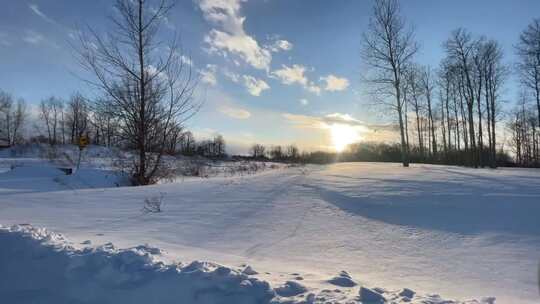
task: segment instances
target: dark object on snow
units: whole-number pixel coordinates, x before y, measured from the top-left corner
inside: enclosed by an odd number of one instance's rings
[[[0,139],[0,150],[2,149],[6,149],[11,147],[11,146],[7,140]]]
[[[357,283],[353,281],[351,277],[346,271],[342,271],[339,275],[327,281],[329,283],[337,286],[344,287],[353,287],[357,285]]]
[[[283,297],[292,297],[306,292],[307,290],[304,286],[297,282],[291,281],[287,281],[284,285],[280,287],[274,288],[274,291],[279,295]]]
[[[364,303],[374,304],[377,303],[385,303],[386,299],[380,294],[373,290],[365,287],[361,287],[359,293],[359,297],[363,304]]]
[[[66,174],[67,175],[72,175],[73,173],[73,169],[71,168],[57,168]]]
[[[414,297],[415,293],[413,290],[406,288],[404,288],[399,294],[399,296],[404,297],[410,299],[412,299]]]

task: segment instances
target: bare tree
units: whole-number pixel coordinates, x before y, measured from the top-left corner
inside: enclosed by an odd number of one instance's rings
[[[193,101],[193,94],[197,81],[192,75],[190,67],[183,59],[176,38],[168,43],[158,40],[158,34],[161,24],[173,6],[168,0],[161,0],[157,6],[152,6],[149,0],[115,0],[116,14],[111,18],[113,29],[105,35],[100,35],[90,28],[87,34],[80,35],[80,45],[77,49],[81,65],[94,75],[96,79],[88,81],[101,90],[105,97],[101,99],[120,121],[120,136],[138,152],[132,166],[132,179],[135,184],[143,185],[155,183],[164,171],[162,157],[165,152],[169,135],[197,112],[200,105]]]
[[[409,167],[409,159],[404,128],[403,108],[404,100],[402,93],[402,83],[407,65],[409,65],[418,49],[418,45],[414,40],[413,32],[412,28],[407,27],[405,20],[400,14],[399,2],[396,0],[377,0],[374,5],[372,18],[371,16],[368,29],[363,36],[363,45],[362,56],[367,65],[371,68],[371,72],[368,76],[368,81],[374,85],[375,92],[383,103],[389,105],[385,100],[390,97],[395,101],[389,104],[396,112],[400,130],[401,148],[402,162],[404,167]]]
[[[215,148],[215,156],[220,157],[221,157],[225,156],[226,152],[225,148],[226,146],[225,140],[224,140],[223,136],[218,134],[218,135],[215,136],[213,141]]]
[[[71,97],[67,104],[66,117],[66,121],[68,128],[69,126],[71,143],[73,144],[77,144],[80,137],[86,134],[88,130],[89,120],[89,106],[87,102],[81,94],[75,92]]]
[[[299,150],[297,146],[293,145],[288,145],[286,149],[286,154],[287,158],[288,158],[293,161],[297,160],[299,157]]]
[[[522,92],[517,104],[511,113],[511,120],[507,123],[511,134],[510,145],[513,149],[516,163],[521,166],[533,166],[538,167],[540,163],[539,146],[540,138],[539,134],[536,130],[538,126],[535,110],[530,106],[527,94]]]
[[[90,121],[94,128],[94,143],[104,145],[110,147],[114,145],[116,146],[120,146],[124,144],[121,140],[119,134],[119,128],[120,120],[117,115],[114,115],[112,110],[108,107],[110,103],[103,102],[99,102],[97,107],[94,107],[93,112],[92,110]]]
[[[474,122],[475,87],[473,82],[474,72],[474,53],[477,48],[477,43],[473,39],[470,33],[464,29],[460,28],[452,32],[451,36],[445,43],[445,47],[449,58],[454,61],[458,68],[461,87],[461,97],[466,101],[468,117],[467,116],[469,130],[468,139],[470,146],[470,160],[469,162],[471,166],[478,167],[478,156],[476,146]]]
[[[16,103],[10,94],[0,91],[0,139],[3,138],[10,145],[14,145],[22,142],[23,138],[23,129],[27,114],[26,102],[22,99],[18,99]]]
[[[452,69],[450,63],[447,61],[443,60],[440,65],[438,73],[438,84],[441,106],[441,111],[442,123],[441,125],[444,144],[445,154],[452,150],[452,122],[451,115],[450,111],[451,105],[450,101],[452,97]]]
[[[433,112],[432,106],[433,102],[432,103],[433,92],[435,85],[432,75],[431,67],[427,66],[423,68],[421,79],[421,82],[423,87],[423,91],[426,98],[427,111],[428,117],[428,129],[430,141],[431,151],[435,157],[437,153],[437,146],[435,134],[435,128]]]
[[[273,160],[277,160],[278,161],[283,159],[283,154],[284,156],[283,150],[281,146],[277,145],[272,147],[269,152],[270,155]]]
[[[182,133],[179,140],[180,148],[180,152],[184,155],[193,155],[195,151],[195,140],[193,135],[191,131],[187,131]]]
[[[496,124],[500,111],[500,92],[508,74],[508,67],[502,63],[503,53],[499,42],[492,40],[486,42],[483,48],[484,64],[484,79],[485,83],[484,87],[485,95],[485,106],[487,114],[488,128],[489,152],[490,167],[495,168],[497,165],[496,155],[497,151],[496,141],[497,142]]]
[[[266,150],[265,146],[264,146],[260,144],[254,144],[251,148],[250,150],[251,154],[252,157],[256,159],[263,158],[265,157]]]
[[[412,65],[406,70],[406,74],[403,81],[407,83],[407,92],[405,92],[409,97],[407,100],[415,114],[416,125],[416,129],[418,142],[418,147],[420,155],[423,159],[424,155],[424,143],[421,128],[421,111],[423,110],[423,106],[421,97],[423,94],[423,90],[421,82],[421,74],[418,65]]]
[[[13,97],[9,94],[3,91],[0,91],[0,139],[6,141],[9,145],[8,126],[8,122],[7,124],[9,114],[11,110],[13,102]]]
[[[521,77],[523,85],[533,93],[536,103],[538,122],[540,125],[540,19],[534,19],[521,34],[519,38],[519,43],[515,46],[519,61],[517,64],[517,69]]]
[[[63,132],[63,112],[64,104],[62,100],[53,96],[41,101],[39,108],[39,115],[45,125],[47,131],[48,141],[49,145],[54,145],[58,143],[59,130]]]

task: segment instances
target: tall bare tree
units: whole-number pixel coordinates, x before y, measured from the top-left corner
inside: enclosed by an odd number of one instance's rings
[[[377,0],[375,3],[372,16],[369,23],[368,29],[363,35],[363,43],[362,56],[366,64],[371,70],[367,76],[368,80],[374,87],[374,91],[378,96],[382,103],[388,105],[396,111],[398,121],[400,129],[401,148],[402,162],[404,167],[409,167],[409,152],[407,148],[403,114],[404,102],[401,82],[405,76],[406,67],[410,64],[414,56],[418,49],[418,46],[414,39],[414,33],[412,27],[407,26],[406,22],[400,14],[400,8],[398,0]],[[388,98],[394,99],[394,101],[389,103]]]
[[[532,91],[536,104],[538,121],[540,125],[540,19],[534,19],[521,34],[519,38],[519,42],[516,46],[516,52],[519,57],[519,61],[517,65],[517,69],[520,76],[525,87]]]
[[[468,140],[470,148],[470,158],[469,163],[471,166],[478,167],[478,157],[476,145],[476,137],[474,123],[475,88],[474,81],[474,55],[478,45],[469,32],[462,28],[459,28],[451,33],[451,37],[445,42],[445,48],[449,58],[454,61],[458,68],[461,79],[461,94],[466,103],[468,118],[467,116],[468,126]]]
[[[407,84],[408,102],[411,106],[415,114],[417,136],[418,140],[418,147],[421,157],[425,157],[424,152],[424,142],[421,129],[421,118],[423,109],[423,105],[422,100],[423,91],[421,83],[421,75],[419,67],[416,65],[411,65],[407,70],[404,78]]]
[[[120,120],[120,135],[138,152],[132,167],[133,183],[143,185],[155,183],[164,172],[162,157],[167,147],[167,139],[185,120],[190,118],[201,106],[193,101],[193,93],[198,80],[192,74],[189,66],[182,57],[176,36],[169,42],[160,40],[158,34],[162,23],[174,5],[167,0],[154,1],[144,0],[115,0],[116,13],[111,19],[113,28],[105,35],[101,35],[92,29],[81,35],[80,45],[77,49],[82,66],[92,73],[96,78],[88,81],[101,90],[105,97],[99,100],[108,104],[104,109],[110,109]]]
[[[495,168],[497,165],[496,155],[497,147],[497,132],[496,124],[500,111],[500,101],[501,103],[500,93],[508,74],[508,67],[502,63],[503,55],[502,48],[498,42],[494,40],[490,40],[485,43],[483,48],[484,64],[484,79],[485,83],[484,87],[485,95],[485,107],[487,115],[488,126],[489,154],[489,161],[490,167]]]
[[[435,134],[435,128],[433,112],[433,91],[435,87],[434,78],[433,80],[432,74],[431,67],[427,66],[423,68],[421,76],[421,81],[426,99],[427,110],[428,120],[428,129],[431,146],[431,151],[434,157],[437,153],[437,144]]]

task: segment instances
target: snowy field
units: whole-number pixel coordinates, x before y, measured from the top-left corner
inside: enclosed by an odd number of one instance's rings
[[[93,169],[71,176],[37,162],[12,170],[0,161],[0,233],[0,294],[23,303],[55,303],[79,301],[85,303],[169,303],[176,299],[178,303],[358,303],[380,303],[384,297],[389,303],[491,303],[496,298],[495,303],[539,303],[537,279],[540,256],[540,170],[517,169],[479,170],[445,166],[415,165],[407,169],[397,164],[353,163],[268,170],[249,176],[199,178],[145,187],[120,187],[123,178],[106,171]],[[162,213],[142,213],[145,198],[163,196]]]

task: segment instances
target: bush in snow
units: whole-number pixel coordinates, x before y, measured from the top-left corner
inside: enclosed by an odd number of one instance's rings
[[[161,207],[164,196],[165,195],[161,192],[159,196],[146,197],[144,201],[143,212],[148,213],[158,213],[162,211]]]

